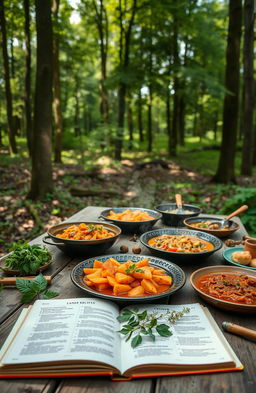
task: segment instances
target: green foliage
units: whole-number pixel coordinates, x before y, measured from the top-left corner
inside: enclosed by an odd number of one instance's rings
[[[5,267],[12,270],[19,270],[23,274],[35,274],[39,267],[44,265],[50,261],[52,256],[50,252],[45,248],[35,244],[30,246],[28,243],[15,243],[12,247],[12,251],[6,258],[5,263]]]
[[[23,295],[21,299],[21,302],[26,303],[32,301],[35,297],[39,297],[40,294],[42,294],[42,298],[45,299],[49,299],[55,297],[59,295],[57,292],[46,290],[47,286],[47,282],[44,276],[40,273],[34,280],[28,280],[20,278],[16,278],[16,287]]]

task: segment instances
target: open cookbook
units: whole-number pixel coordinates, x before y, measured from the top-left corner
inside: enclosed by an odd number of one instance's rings
[[[199,304],[179,305],[135,305],[142,311],[164,313],[168,310],[182,311],[184,306],[191,310],[180,319],[169,326],[173,334],[169,337],[156,336],[154,343],[148,336],[144,336],[141,344],[135,348],[131,348],[131,341],[125,341],[125,337],[118,333],[122,324],[118,322],[117,318],[120,314],[119,307],[115,304],[107,301],[94,298],[38,300],[32,306],[23,310],[2,348],[0,354],[0,378],[78,376],[109,375],[115,380],[137,378],[142,377],[241,370],[243,367],[206,307]]]

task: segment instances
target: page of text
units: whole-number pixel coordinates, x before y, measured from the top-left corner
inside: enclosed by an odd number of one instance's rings
[[[80,299],[68,299],[40,300],[35,303],[28,317],[25,321],[13,343],[12,347],[5,356],[2,363],[7,364],[57,361],[60,360],[88,360],[105,362],[119,369],[120,363],[119,355],[120,345],[120,340],[119,335],[115,333],[119,328],[119,324],[116,319],[119,313],[117,305],[99,299],[87,298],[82,298]]]
[[[168,308],[171,310],[182,311],[183,307],[187,307],[191,310],[184,315],[181,319],[170,325],[170,329],[173,334],[169,337],[161,337],[157,333],[155,343],[148,336],[142,335],[143,339],[142,343],[135,350],[131,346],[131,339],[127,343],[122,337],[121,348],[121,353],[124,355],[122,359],[122,373],[132,367],[142,364],[185,364],[190,365],[203,364],[207,364],[230,361],[230,356],[223,346],[217,334],[212,327],[204,312],[202,307],[198,304],[192,304],[188,305],[169,305],[150,306],[146,305],[140,308],[140,311],[148,310],[148,312],[156,312],[164,315]],[[160,323],[167,323],[164,320]]]

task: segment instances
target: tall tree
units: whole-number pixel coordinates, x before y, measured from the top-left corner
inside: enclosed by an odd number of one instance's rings
[[[227,91],[224,100],[223,121],[222,138],[221,149],[217,171],[213,179],[216,182],[226,183],[235,182],[235,160],[238,118],[239,96],[239,91],[240,45],[241,37],[242,15],[242,0],[230,0],[229,5],[229,16],[228,41],[226,55],[226,65],[225,84]]]
[[[4,71],[5,91],[6,102],[7,120],[8,126],[9,148],[11,153],[17,153],[17,150],[15,138],[15,134],[13,124],[13,112],[12,95],[10,81],[10,76],[7,44],[6,23],[4,3],[4,0],[0,0],[0,20],[1,38],[1,42],[3,58]]]
[[[119,68],[122,74],[120,82],[118,88],[118,118],[117,131],[115,143],[115,159],[121,160],[122,154],[122,144],[124,124],[125,108],[125,104],[127,84],[125,80],[125,75],[128,69],[129,64],[130,60],[130,46],[132,35],[132,29],[134,22],[135,16],[137,9],[137,0],[132,0],[131,8],[129,13],[127,8],[128,6],[127,1],[123,2],[122,0],[119,0],[118,7],[119,15],[118,13],[119,31]],[[126,20],[124,16],[129,15]]]
[[[54,132],[55,136],[54,157],[54,161],[57,163],[61,163],[62,144],[63,126],[62,116],[61,109],[61,99],[60,78],[59,55],[59,31],[58,20],[59,6],[60,0],[53,0],[52,5],[52,11],[54,24],[53,41],[53,99],[54,121]]]
[[[24,0],[23,3],[24,7],[25,21],[25,59],[26,63],[25,72],[25,93],[24,97],[25,105],[25,118],[26,124],[25,124],[27,140],[27,144],[30,157],[32,153],[32,128],[31,105],[31,50],[30,17],[30,10],[29,6],[30,2],[29,0]]]
[[[32,156],[32,169],[31,188],[28,197],[32,199],[40,199],[45,197],[47,193],[53,191],[52,166],[51,158],[52,146],[51,138],[52,134],[52,69],[53,65],[52,56],[52,32],[51,9],[51,0],[35,0],[36,10],[36,21],[37,43],[36,76],[35,96],[34,115],[33,145]]]
[[[243,52],[244,74],[244,89],[243,112],[243,144],[242,153],[241,174],[249,176],[252,175],[252,161],[253,122],[254,96],[254,82],[253,73],[254,51],[254,0],[245,0],[244,5],[244,48]]]

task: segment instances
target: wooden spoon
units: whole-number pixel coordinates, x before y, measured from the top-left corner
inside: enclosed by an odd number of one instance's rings
[[[184,214],[184,211],[182,207],[182,199],[180,194],[175,194],[175,198],[177,207],[177,214]]]
[[[230,214],[226,217],[220,222],[218,224],[220,228],[223,227],[230,227],[232,224],[233,223],[229,221],[231,218],[242,213],[248,209],[248,206],[246,205],[244,205],[242,206]]]

